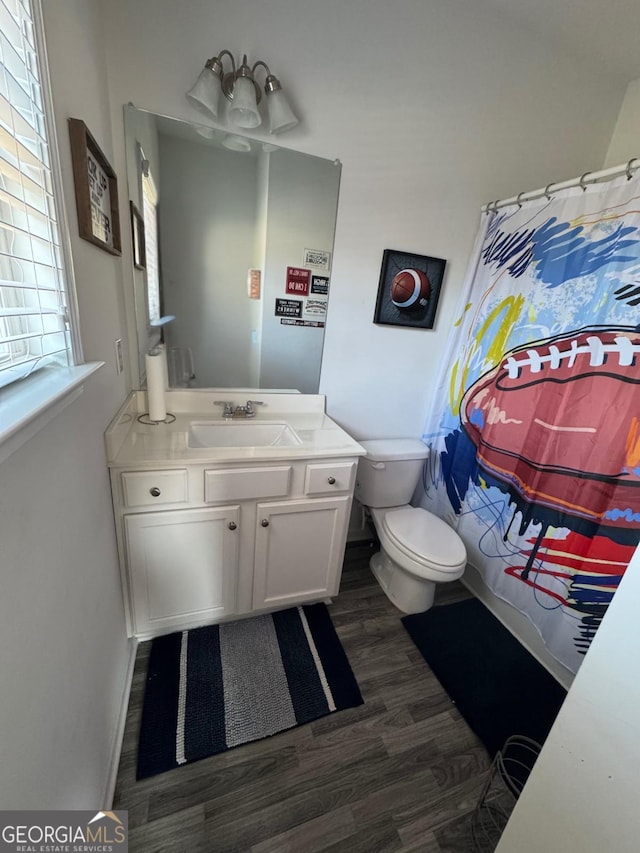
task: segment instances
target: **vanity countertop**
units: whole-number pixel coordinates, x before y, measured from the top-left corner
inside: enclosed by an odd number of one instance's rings
[[[132,467],[147,468],[170,464],[225,463],[362,456],[366,451],[325,413],[325,399],[323,395],[306,395],[293,393],[200,389],[167,391],[166,408],[176,419],[170,423],[144,423],[138,418],[146,412],[146,393],[139,391],[133,392],[111,422],[105,434],[108,463],[111,468]],[[189,428],[192,423],[204,421],[213,424],[229,424],[214,401],[229,400],[235,405],[245,405],[248,399],[262,401],[255,417],[247,422],[256,424],[273,422],[286,423],[297,434],[301,443],[294,446],[240,447],[190,447],[188,443]],[[230,423],[245,423],[235,420]]]

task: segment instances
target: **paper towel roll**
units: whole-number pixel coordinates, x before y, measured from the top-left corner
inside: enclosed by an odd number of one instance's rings
[[[163,364],[164,384],[165,390],[169,390],[169,381],[168,368],[167,353],[166,344],[163,348],[162,353]]]
[[[159,344],[157,349],[161,351],[161,357],[163,362],[164,380],[164,386],[165,390],[169,390],[168,364],[167,361],[167,349],[166,344]]]
[[[145,359],[147,386],[148,408],[150,420],[157,421],[163,421],[166,417],[165,388],[166,366],[166,360],[163,350],[157,349],[145,355]]]

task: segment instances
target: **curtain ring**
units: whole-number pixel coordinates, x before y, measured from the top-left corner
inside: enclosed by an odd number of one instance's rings
[[[497,212],[498,209],[499,199],[496,199],[494,203],[493,204],[493,212]]]
[[[628,163],[625,170],[627,178],[627,180],[631,180],[632,176],[632,171],[631,165],[634,161],[637,158],[632,158]]]
[[[586,191],[585,178],[590,174],[592,173],[588,172],[582,175],[580,179],[579,184],[580,188],[585,192]]]
[[[552,201],[552,197],[549,192],[549,188],[552,186],[552,182],[545,187],[544,194],[548,201]]]
[[[522,191],[517,195],[516,202],[518,206],[519,209],[522,208],[522,203],[520,200],[525,191]]]

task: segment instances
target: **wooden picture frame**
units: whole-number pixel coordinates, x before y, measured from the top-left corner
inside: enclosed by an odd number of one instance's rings
[[[395,250],[384,250],[373,322],[377,324],[402,326],[412,328],[433,329],[436,311],[443,280],[446,263],[443,259]]]
[[[114,171],[82,119],[69,118],[69,128],[79,232],[80,237],[114,255],[121,255],[121,239],[118,202],[117,177]]]
[[[146,251],[144,221],[142,216],[133,201],[130,201],[131,226],[132,236],[132,249],[134,268],[141,270],[146,269]]]

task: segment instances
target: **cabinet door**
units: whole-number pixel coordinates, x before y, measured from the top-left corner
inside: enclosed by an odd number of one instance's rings
[[[124,517],[135,632],[137,636],[147,636],[208,621],[234,611],[238,560],[239,506],[227,507],[133,514]]]
[[[338,498],[264,503],[257,506],[253,608],[258,609],[290,603],[317,600],[337,594],[343,560],[351,498],[347,496]]]

